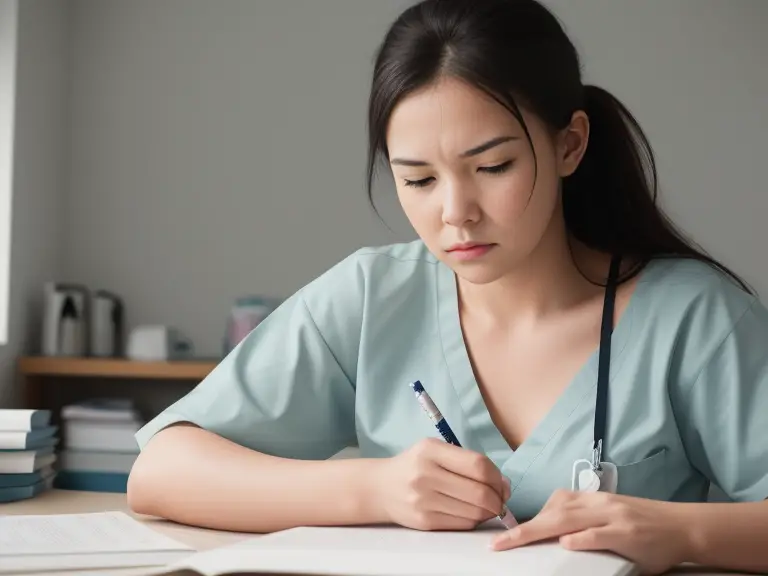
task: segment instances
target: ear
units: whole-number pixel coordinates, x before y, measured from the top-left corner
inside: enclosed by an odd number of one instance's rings
[[[557,158],[559,176],[564,178],[571,175],[578,167],[586,151],[589,137],[589,121],[587,115],[582,111],[576,111],[573,115],[571,121],[567,127],[560,131],[558,135]]]

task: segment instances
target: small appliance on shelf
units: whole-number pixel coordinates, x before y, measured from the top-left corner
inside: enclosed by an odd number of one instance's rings
[[[119,357],[123,352],[124,308],[122,300],[118,295],[104,289],[90,290],[83,285],[63,282],[47,282],[44,287],[41,351],[42,355],[52,357]]]
[[[87,321],[88,289],[81,285],[53,282],[47,282],[44,288],[44,305],[42,335],[42,353],[47,356],[84,356],[87,352]]]
[[[128,359],[147,362],[158,361],[167,361],[187,359],[192,356],[193,348],[191,340],[185,337],[175,328],[163,325],[141,325],[132,329],[129,335],[126,350],[126,355]]]

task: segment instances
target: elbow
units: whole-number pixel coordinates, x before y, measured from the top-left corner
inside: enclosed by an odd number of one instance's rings
[[[157,511],[153,503],[158,500],[153,496],[160,490],[157,484],[157,480],[153,479],[151,459],[146,457],[146,453],[142,452],[139,455],[130,472],[128,477],[126,494],[128,507],[131,512],[144,515],[157,515]]]
[[[174,453],[185,452],[186,436],[184,429],[190,427],[181,424],[171,426],[158,432],[140,452],[129,474],[126,493],[128,509],[132,512],[138,514],[168,518],[168,514],[172,509],[174,501],[179,501],[173,496],[178,496],[179,460],[171,457]]]

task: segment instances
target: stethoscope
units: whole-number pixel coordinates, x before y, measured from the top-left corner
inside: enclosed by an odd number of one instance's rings
[[[611,340],[613,328],[616,290],[621,260],[621,256],[614,256],[611,261],[604,299],[601,328],[599,351],[592,454],[590,459],[580,459],[573,463],[572,489],[583,491],[603,491],[616,492],[618,478],[615,465],[602,461],[602,455],[606,428],[607,398],[610,370]]]

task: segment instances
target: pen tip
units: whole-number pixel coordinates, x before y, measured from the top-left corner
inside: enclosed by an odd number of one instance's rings
[[[418,380],[411,383],[410,386],[413,390],[415,392],[423,392],[423,387],[421,383]]]

